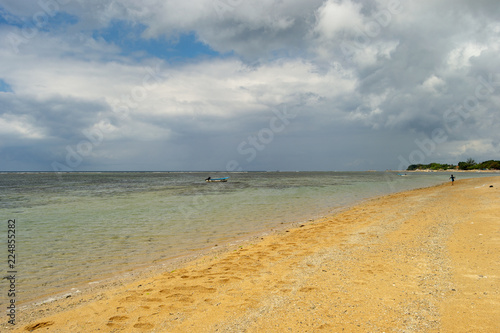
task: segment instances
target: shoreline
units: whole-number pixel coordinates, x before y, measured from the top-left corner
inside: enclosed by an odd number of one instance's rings
[[[250,232],[246,232],[242,235],[230,237],[215,244],[209,245],[205,247],[186,250],[181,254],[163,259],[154,260],[147,264],[129,267],[100,276],[94,280],[88,281],[82,281],[69,287],[57,291],[39,295],[27,300],[18,301],[18,309],[22,311],[37,309],[39,307],[63,300],[64,299],[77,296],[86,296],[100,290],[104,290],[128,283],[154,274],[158,274],[166,269],[177,269],[186,265],[200,258],[212,255],[220,255],[233,250],[243,245],[258,241],[264,237],[275,235],[283,232],[287,229],[300,227],[300,225],[314,223],[330,215],[341,212],[352,207],[386,194],[358,199],[351,203],[338,206],[332,206],[326,211],[314,213],[306,219],[288,221],[273,225],[271,228],[263,227],[262,229]]]
[[[28,198],[36,206],[18,204],[14,207],[1,209],[5,216],[16,217],[22,222],[20,232],[26,240],[21,248],[24,267],[18,283],[22,288],[17,296],[21,305],[42,301],[55,295],[65,295],[80,289],[88,282],[97,282],[137,268],[146,268],[156,262],[183,254],[188,256],[207,247],[252,233],[257,230],[268,231],[282,222],[306,221],[312,216],[322,216],[330,212],[332,204],[339,207],[352,201],[358,201],[359,196],[372,196],[369,185],[349,193],[336,196],[336,183],[327,190],[329,197],[311,193],[318,200],[313,200],[308,196],[300,198],[300,191],[311,189],[307,182],[300,184],[296,179],[317,181],[332,177],[347,180],[347,185],[356,184],[355,177],[341,173],[330,173],[326,176],[313,173],[277,175],[273,172],[268,175],[261,174],[242,177],[233,183],[222,186],[200,185],[199,176],[182,175],[164,179],[149,173],[134,179],[133,191],[122,196],[121,189],[127,188],[130,176],[121,174],[110,189],[105,185],[103,190],[98,183],[100,178],[68,178],[68,184],[75,180],[79,186],[66,186],[62,183],[52,184],[48,177],[29,176],[7,177],[11,185],[18,183],[27,184],[31,182],[41,183],[50,188],[50,195],[37,195],[26,187]],[[398,182],[380,175],[367,177],[376,181],[374,188],[381,187],[388,191]],[[143,199],[152,209],[133,208],[127,209],[128,203],[138,206]],[[275,203],[259,200],[260,190]],[[158,192],[156,185],[163,179],[166,187]],[[67,226],[70,232],[62,239],[50,235],[67,233]],[[93,227],[100,231],[94,236],[86,230]],[[257,195],[256,201],[259,205],[245,204],[253,201],[249,196]],[[206,217],[202,210],[212,207],[216,207]],[[112,200],[99,200],[101,191],[108,197]],[[81,187],[84,192],[74,191],[87,182],[94,185]],[[87,213],[87,208],[96,205],[96,211]],[[117,204],[123,204],[125,209],[115,209]],[[139,216],[142,220],[136,222],[131,216]],[[144,191],[135,191],[143,186],[148,189]],[[237,195],[234,199],[230,193],[234,190]],[[146,227],[151,229],[141,230],[141,223]],[[223,224],[228,224],[228,231],[224,230]],[[150,218],[153,224],[143,221]],[[260,213],[260,203],[265,210]],[[184,186],[177,187],[179,180]],[[194,196],[183,195],[194,192]],[[98,224],[95,220],[101,221],[102,227]],[[0,297],[0,304],[6,300]],[[67,195],[58,195],[59,191]],[[204,218],[210,218],[207,224]],[[193,221],[185,220],[192,217]]]
[[[332,215],[310,222],[283,225],[283,229],[262,237],[257,235],[243,243],[229,244],[226,249],[200,254],[171,271],[162,266],[158,270],[127,282],[122,281],[110,287],[84,295],[79,294],[30,309],[33,313],[18,315],[19,323],[14,329],[50,327],[50,331],[64,331],[71,327],[89,327],[85,330],[117,331],[134,328],[140,331],[182,331],[193,325],[203,331],[213,331],[217,328],[231,332],[230,327],[247,328],[251,331],[272,330],[261,318],[291,318],[281,308],[300,316],[297,308],[306,309],[311,303],[317,303],[313,309],[323,310],[326,300],[318,291],[336,289],[335,295],[343,295],[342,302],[331,308],[332,313],[355,293],[357,298],[351,300],[355,308],[361,307],[359,302],[363,299],[362,292],[369,284],[366,278],[372,275],[385,275],[372,267],[358,276],[351,276],[331,265],[332,261],[343,262],[347,268],[352,264],[347,259],[358,251],[369,254],[380,245],[380,238],[389,239],[389,235],[400,233],[393,241],[408,238],[400,229],[405,225],[390,215],[399,214],[401,220],[414,213],[403,207],[394,207],[395,203],[409,201],[418,206],[417,196],[424,196],[418,200],[434,200],[437,192],[448,191],[459,197],[462,189],[467,186],[467,191],[483,191],[489,195],[500,186],[498,177],[457,180],[454,187],[445,184],[372,198],[341,209]],[[341,328],[364,331],[350,323],[343,322],[339,327],[337,321],[320,316],[325,323],[316,326],[327,330]],[[443,237],[449,237],[456,222],[451,226],[444,225],[436,228]],[[90,322],[79,314],[80,310],[88,315],[93,312],[101,314],[95,321]],[[417,328],[435,329],[429,322],[413,319]],[[441,250],[430,254],[440,258],[439,267],[448,267]],[[492,190],[485,186],[474,188],[475,184],[485,185],[487,181],[495,185]],[[390,306],[392,301],[386,300],[387,310],[395,311],[398,306]],[[422,318],[430,315],[416,306],[416,310]],[[368,314],[357,314],[360,319],[369,317],[372,322],[377,321]],[[380,224],[381,219],[392,219],[392,224]],[[324,274],[331,271],[338,273],[325,279]],[[295,300],[295,307],[287,303],[284,299]],[[238,320],[232,320],[226,313],[233,313]],[[312,317],[304,317],[304,322],[311,324]],[[406,288],[415,288],[413,279]],[[499,300],[498,289],[491,293]],[[412,270],[412,265],[398,263],[408,268]],[[444,276],[450,272],[436,270]],[[227,315],[221,315],[218,311],[223,309]],[[437,317],[435,308],[431,317]],[[369,289],[371,293],[378,294],[376,290]],[[441,297],[431,294],[437,301]],[[395,272],[398,267],[388,267]],[[306,327],[296,324],[297,329]],[[382,301],[387,297],[380,294]],[[381,266],[387,265],[382,259]],[[346,283],[343,289],[338,286]],[[303,301],[302,307],[296,304]],[[444,286],[435,285],[444,290]],[[314,279],[321,275],[321,280]],[[122,305],[114,307],[109,304]]]
[[[53,293],[48,293],[34,298],[27,301],[18,302],[18,309],[22,312],[28,311],[35,312],[40,308],[45,306],[49,307],[49,312],[57,313],[61,311],[59,303],[62,301],[71,308],[75,305],[71,303],[82,304],[94,298],[95,294],[104,291],[145,279],[151,276],[156,276],[167,271],[173,271],[189,265],[201,259],[211,256],[217,257],[239,249],[239,248],[256,243],[269,236],[276,236],[282,234],[287,230],[301,227],[307,224],[312,224],[322,220],[325,214],[318,214],[306,220],[298,221],[282,222],[270,229],[264,229],[242,235],[238,237],[232,237],[217,244],[201,248],[190,250],[185,253],[164,259],[157,260],[153,261],[149,264],[128,268],[123,270],[117,271],[112,274],[100,276],[99,279],[79,283],[70,288]],[[336,214],[379,196],[359,200],[359,201],[342,206],[334,207],[326,215]],[[72,302],[65,302],[68,298],[76,299]]]

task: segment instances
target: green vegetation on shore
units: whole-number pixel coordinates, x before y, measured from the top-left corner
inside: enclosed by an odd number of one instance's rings
[[[500,170],[500,161],[494,160],[490,160],[479,163],[476,163],[471,157],[467,161],[463,162],[459,162],[458,165],[446,164],[435,163],[425,164],[414,164],[410,165],[407,169],[408,171],[419,170],[447,170],[451,169],[466,170]]]

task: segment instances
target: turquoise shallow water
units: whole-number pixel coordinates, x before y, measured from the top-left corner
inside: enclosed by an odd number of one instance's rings
[[[137,267],[150,265],[154,262],[185,254],[257,232],[268,230],[282,223],[300,222],[326,214],[334,209],[375,196],[448,182],[449,173],[411,173],[405,178],[386,172],[261,172],[239,173],[171,173],[163,172],[131,173],[66,173],[60,178],[51,173],[0,173],[0,215],[3,221],[0,238],[5,247],[2,274],[7,276],[7,219],[16,219],[16,298],[18,302],[29,302],[43,295],[70,290],[74,286],[94,281],[114,273]],[[207,177],[230,176],[228,183],[207,183],[203,180]],[[7,279],[0,282],[1,303],[7,302]],[[484,176],[489,174],[468,174],[458,174],[457,179]]]

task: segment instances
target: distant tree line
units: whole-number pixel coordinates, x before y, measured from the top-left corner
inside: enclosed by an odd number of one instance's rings
[[[467,161],[463,162],[459,162],[458,165],[446,164],[435,163],[425,164],[414,164],[410,165],[407,169],[408,171],[419,170],[441,170],[454,169],[465,170],[500,170],[500,161],[494,160],[490,160],[480,163],[476,163],[471,157]]]

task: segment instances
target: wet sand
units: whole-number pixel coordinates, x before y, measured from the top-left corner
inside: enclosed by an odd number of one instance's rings
[[[239,246],[223,253],[204,256],[172,271],[165,271],[147,278],[77,295],[37,307],[19,314],[13,331],[58,332],[344,332],[500,332],[500,177],[457,180],[454,186],[448,184],[375,198],[334,215]]]

